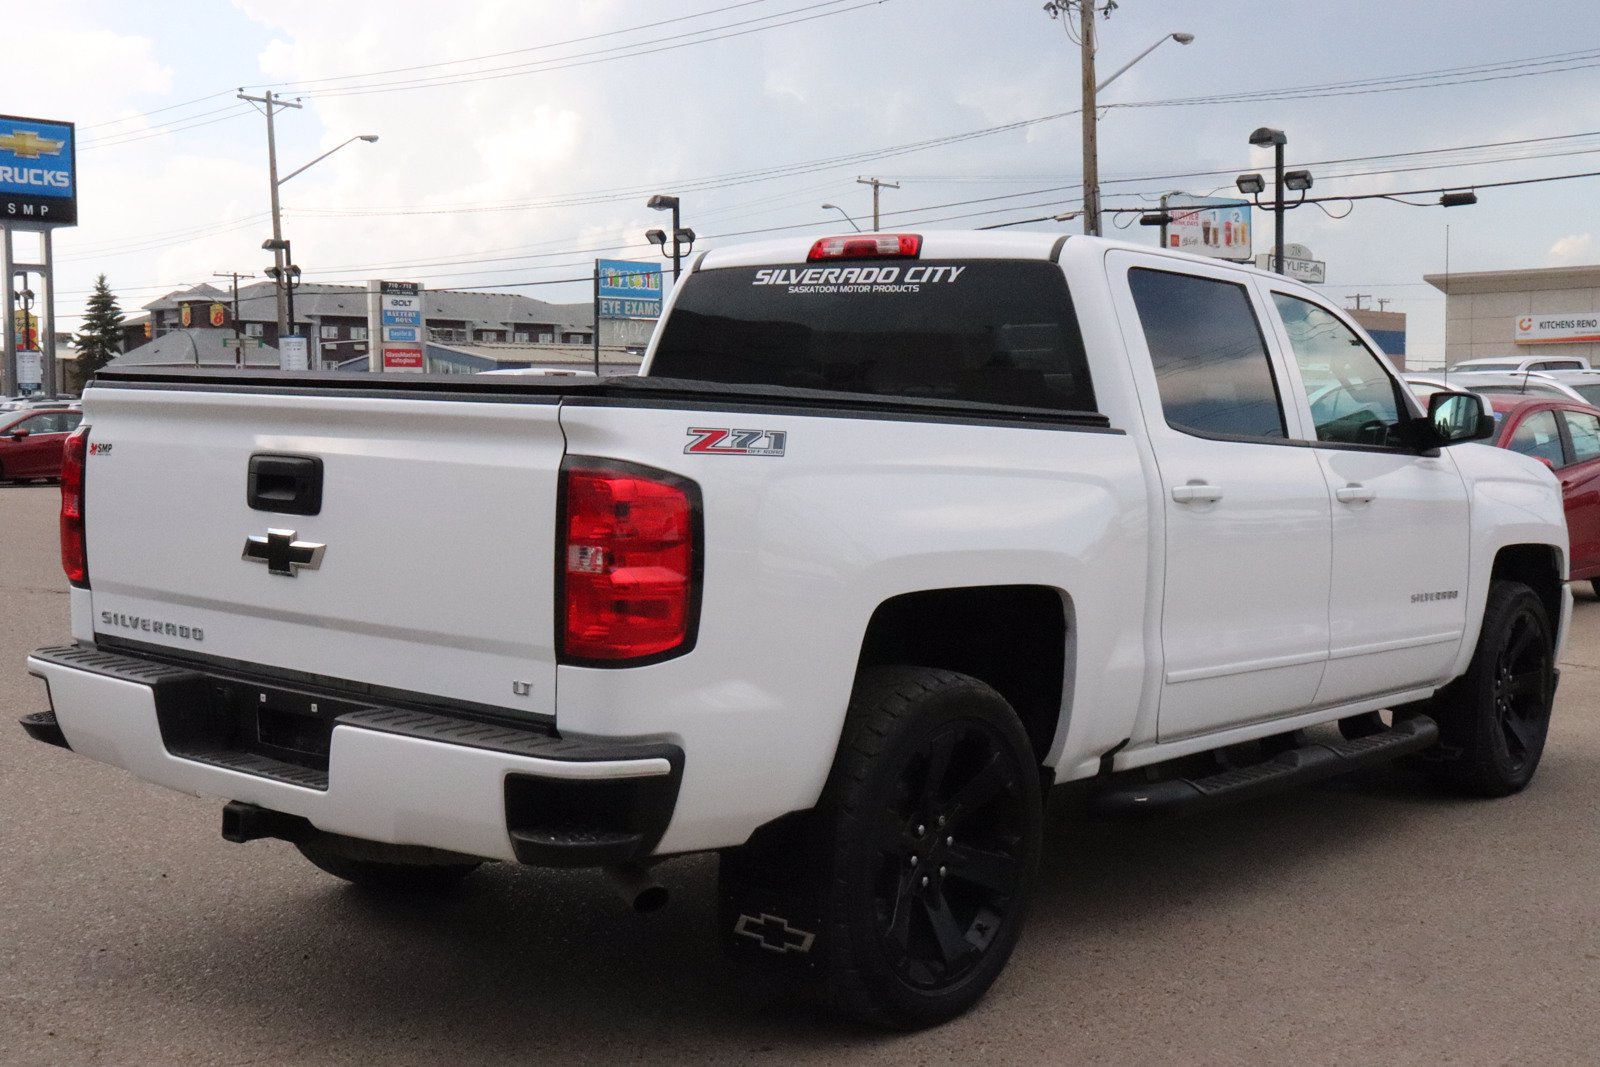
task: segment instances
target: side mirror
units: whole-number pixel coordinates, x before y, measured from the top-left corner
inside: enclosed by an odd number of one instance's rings
[[[1485,439],[1494,436],[1495,426],[1493,418],[1484,412],[1482,401],[1476,394],[1457,392],[1438,392],[1429,397],[1428,426],[1435,446],[1440,446]]]
[[[25,428],[19,428],[12,431],[10,435],[11,439],[15,441],[19,441],[28,437],[31,431]]]

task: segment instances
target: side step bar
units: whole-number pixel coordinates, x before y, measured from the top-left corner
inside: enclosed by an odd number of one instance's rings
[[[1281,753],[1261,763],[1194,779],[1183,778],[1154,782],[1117,782],[1090,796],[1090,811],[1099,816],[1145,815],[1212,806],[1242,800],[1380,763],[1429,748],[1439,740],[1438,724],[1424,715],[1403,720],[1382,732],[1357,739],[1317,742]]]

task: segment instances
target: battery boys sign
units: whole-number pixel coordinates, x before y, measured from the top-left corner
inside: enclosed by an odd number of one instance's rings
[[[75,133],[73,124],[0,115],[0,224],[76,225]]]

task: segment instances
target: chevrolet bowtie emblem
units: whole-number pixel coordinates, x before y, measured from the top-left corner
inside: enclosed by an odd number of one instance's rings
[[[59,155],[66,142],[42,137],[32,130],[18,129],[9,134],[0,136],[0,150],[8,150],[21,159],[38,159],[43,155]]]
[[[248,535],[242,556],[242,560],[266,563],[270,574],[295,577],[299,569],[319,569],[326,545],[296,540],[296,531],[290,530],[269,529],[265,537]]]

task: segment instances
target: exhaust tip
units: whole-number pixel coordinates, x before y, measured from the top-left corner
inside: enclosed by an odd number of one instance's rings
[[[658,884],[654,884],[636,894],[632,906],[635,911],[642,914],[649,914],[660,910],[666,906],[669,901],[670,893],[665,887]]]

